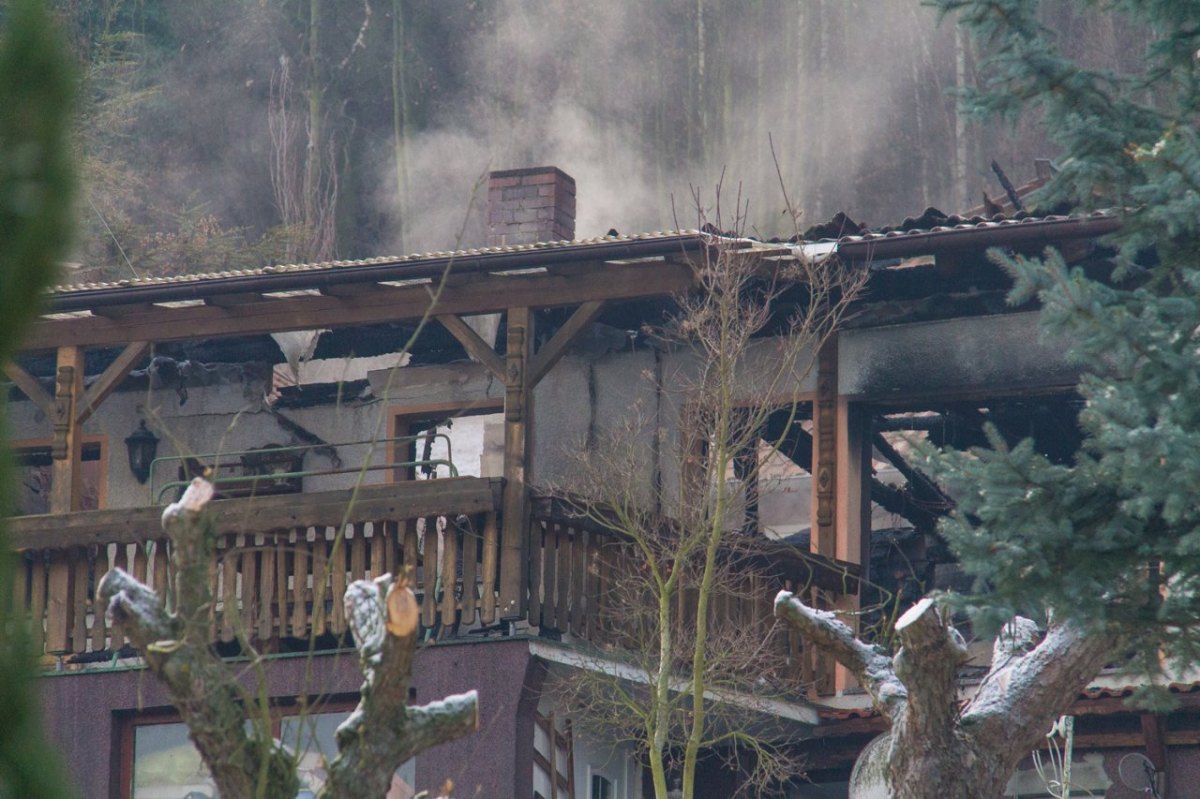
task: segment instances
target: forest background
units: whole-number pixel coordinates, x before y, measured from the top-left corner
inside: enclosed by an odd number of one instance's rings
[[[751,202],[749,216],[761,236],[791,232],[792,220],[783,214],[769,136],[806,228],[841,211],[874,226],[894,223],[931,205],[951,214],[980,204],[982,192],[1003,193],[988,165],[995,158],[1017,183],[1033,177],[1033,159],[1055,155],[1030,117],[1010,127],[980,124],[957,110],[953,89],[975,83],[977,57],[966,35],[915,0],[672,0],[650,3],[604,0],[440,0],[53,0],[85,77],[78,137],[84,186],[77,210],[80,234],[68,281],[93,281],[446,249],[452,246],[476,181],[483,171],[553,163],[575,177],[580,185],[577,237],[694,225],[690,186],[712,187],[724,172]],[[1086,65],[1119,67],[1145,50],[1144,34],[1096,12],[1075,13],[1070,0],[1058,0],[1044,11],[1071,55]],[[472,216],[462,246],[482,245],[485,232],[482,213]]]

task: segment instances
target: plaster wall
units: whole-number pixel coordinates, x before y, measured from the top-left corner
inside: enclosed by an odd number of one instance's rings
[[[159,438],[158,457],[235,451],[259,448],[269,444],[303,444],[293,434],[282,427],[264,402],[266,384],[261,379],[250,378],[189,389],[184,404],[173,389],[114,392],[84,425],[84,434],[106,437],[107,508],[134,507],[157,503],[149,484],[139,484],[129,469],[125,440],[143,418]],[[386,425],[380,426],[381,403],[347,404],[284,410],[279,412],[329,443],[370,439],[386,436]],[[6,407],[14,440],[50,440],[53,423],[30,401],[13,401]],[[386,447],[340,446],[336,450],[345,467],[356,467],[369,459],[374,463],[385,463],[388,453]],[[304,489],[308,492],[353,486],[355,473],[305,478]],[[177,478],[178,462],[163,462],[156,469],[153,481],[158,487]],[[305,469],[326,469],[332,466],[328,456],[310,450],[305,456]],[[365,483],[376,483],[385,479],[385,471],[366,472]]]

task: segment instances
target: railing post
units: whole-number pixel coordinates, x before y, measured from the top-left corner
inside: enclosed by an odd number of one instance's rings
[[[503,517],[500,553],[500,591],[499,614],[501,619],[519,619],[527,609],[526,579],[527,575],[528,499],[526,481],[526,465],[532,397],[527,377],[528,364],[532,356],[533,316],[529,308],[508,309],[507,321],[504,476],[505,480],[502,506]]]

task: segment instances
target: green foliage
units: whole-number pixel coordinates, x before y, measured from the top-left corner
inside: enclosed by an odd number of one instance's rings
[[[1128,74],[1082,69],[1062,54],[1031,0],[940,0],[942,10],[958,13],[990,55],[985,86],[969,100],[980,113],[1008,113],[1028,102],[1041,107],[1048,132],[1065,150],[1061,173],[1047,191],[1048,201],[1068,200],[1076,210],[1103,207],[1119,210],[1124,226],[1110,241],[1116,252],[1113,280],[1103,284],[1070,267],[1052,250],[1040,259],[993,255],[1016,279],[1011,301],[1040,300],[1044,334],[1065,337],[1086,374],[1079,389],[1086,404],[1079,421],[1086,435],[1084,448],[1070,466],[1052,465],[1027,442],[1010,449],[994,434],[991,450],[926,455],[959,500],[959,510],[942,530],[962,562],[980,580],[975,608],[993,622],[1012,612],[1048,609],[1122,632],[1131,639],[1140,667],[1161,669],[1160,650],[1177,665],[1200,660],[1200,504],[1195,500],[1200,474],[1200,139],[1193,128],[1200,105],[1200,3],[1171,0],[1085,3],[1090,8],[1115,8],[1131,24],[1156,32],[1140,73]]]
[[[70,241],[71,202],[74,183],[68,140],[74,78],[61,40],[40,0],[14,0],[6,9],[4,42],[0,49],[0,362],[11,355],[18,343],[21,331],[38,309],[42,293],[53,281],[57,265]],[[0,454],[0,598],[0,708],[0,797],[67,797],[62,771],[43,741],[37,717],[37,697],[30,678],[32,666],[20,626],[8,622],[6,611],[12,563],[3,528],[11,507],[10,470],[6,451]],[[0,442],[7,441],[3,428],[5,415],[0,411]]]

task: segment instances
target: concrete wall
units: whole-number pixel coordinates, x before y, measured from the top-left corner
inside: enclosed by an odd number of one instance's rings
[[[84,425],[85,435],[99,435],[106,439],[107,508],[153,505],[150,484],[140,485],[129,470],[125,440],[143,418],[159,438],[158,457],[256,449],[268,444],[303,444],[281,425],[265,405],[266,382],[253,376],[243,376],[207,386],[189,388],[184,404],[173,389],[116,392],[107,399]],[[324,405],[278,412],[328,442],[364,440],[387,436],[387,424],[380,424],[381,403],[356,404],[348,401],[340,405]],[[12,401],[7,406],[11,432],[15,440],[51,439],[53,423],[30,401]],[[355,474],[306,478],[304,485],[306,492],[353,486]],[[368,446],[338,447],[338,455],[347,467],[360,466],[368,457]],[[155,481],[158,486],[177,478],[178,463],[162,463],[156,470]],[[306,469],[328,469],[331,465],[328,456],[308,451],[304,463]],[[366,473],[366,483],[382,482],[386,473],[379,471]],[[379,446],[371,461],[383,463],[389,453]]]
[[[1036,312],[994,316],[964,318],[845,331],[839,339],[839,393],[871,401],[934,396],[948,399],[956,396],[1000,391],[1005,394],[1042,388],[1074,386],[1079,370],[1067,362],[1065,342],[1042,338]]]

